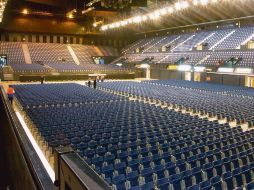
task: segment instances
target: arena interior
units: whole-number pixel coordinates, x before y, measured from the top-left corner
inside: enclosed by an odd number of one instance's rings
[[[254,190],[254,22],[254,0],[248,0],[14,0],[0,0],[0,156],[0,190],[237,190]],[[13,104],[10,100],[14,91]]]

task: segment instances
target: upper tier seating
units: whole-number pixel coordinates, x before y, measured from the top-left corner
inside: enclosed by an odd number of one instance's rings
[[[144,52],[160,52],[162,50],[162,46],[169,46],[180,37],[176,35],[171,35],[173,36],[166,36],[162,38],[161,39],[161,40],[156,42],[156,43],[144,50]]]
[[[52,64],[61,64],[66,63],[71,64],[75,64],[75,63],[68,50],[66,45],[62,44],[56,44],[34,43],[28,43],[28,46],[31,58],[33,63]]]
[[[24,55],[22,49],[21,43],[17,42],[11,42],[5,43],[7,42],[0,42],[0,54],[6,54],[7,56],[7,64],[21,64],[25,63],[25,60]]]
[[[139,53],[159,52],[163,46],[168,47],[168,51],[179,51],[183,52],[190,51],[195,47],[200,44],[206,44],[207,50],[218,50],[235,49],[239,49],[240,45],[245,45],[248,41],[252,39],[254,35],[254,27],[247,27],[239,28],[225,29],[211,30],[198,32],[194,33],[190,33],[175,35],[168,35],[160,37],[149,38],[141,39],[128,46],[121,52],[125,54],[128,53],[135,53],[136,48],[142,48],[144,49]]]
[[[217,46],[215,48],[216,50],[231,49],[237,49],[235,48],[240,47],[241,44],[246,41],[249,37],[253,35],[254,33],[253,27],[247,27],[245,28],[240,28],[235,31],[237,32],[235,32],[229,37]]]
[[[210,34],[210,32],[199,32],[193,35],[196,35],[194,36],[181,45],[177,47],[174,51],[189,51],[202,41],[206,39]]]
[[[9,64],[15,72],[21,73],[30,72],[50,72],[50,67],[59,72],[72,72],[93,71],[97,69],[100,71],[110,70],[114,71],[119,70],[125,70],[119,68],[112,65],[106,66],[101,66],[95,65],[92,56],[116,56],[117,52],[114,48],[110,47],[98,46],[100,47],[74,44],[70,45],[63,44],[45,43],[32,43],[10,42],[0,42],[0,54],[7,54],[7,64]],[[32,64],[26,64],[25,61],[24,53],[22,49],[22,44],[27,45],[28,49],[28,53],[31,58]],[[71,47],[78,60],[80,65],[74,62],[74,59],[68,49],[68,45]]]
[[[208,66],[218,66],[226,62],[233,57],[242,59],[237,62],[236,67],[254,67],[253,58],[254,54],[252,50],[243,50],[239,48],[254,38],[254,26],[247,26],[240,28],[231,28],[203,31],[199,31],[194,33],[190,33],[175,35],[167,35],[159,37],[141,39],[126,47],[122,52],[125,54],[111,63],[115,64],[122,60],[127,63],[137,63],[148,58],[154,57],[151,61],[154,63],[174,64],[181,59],[185,59],[184,64]],[[203,50],[195,51],[199,44],[203,46]],[[135,52],[136,48],[140,48],[143,47],[142,51],[138,53]]]
[[[134,44],[131,44],[123,49],[122,52],[123,53],[134,53],[136,49],[137,48],[142,46],[152,40],[153,39],[140,39],[142,40],[137,40],[139,41],[132,43]]]
[[[182,190],[187,189],[233,189],[239,187],[251,188],[254,177],[254,130],[243,132],[240,126],[232,128],[227,124],[220,124],[216,121],[211,121],[172,110],[166,109],[138,101],[130,101],[122,96],[117,99],[115,95],[81,86],[76,86],[72,84],[54,84],[52,85],[21,85],[15,86],[17,98],[25,108],[27,115],[37,128],[39,133],[51,150],[60,145],[69,145],[99,174],[116,190],[137,189],[157,189],[161,190],[168,189]],[[158,86],[153,84],[122,82],[100,83],[118,91],[135,94],[144,98],[151,97],[151,92],[157,91],[159,86],[162,94],[157,96],[161,101],[165,90],[184,90],[185,94],[190,98],[197,95],[193,94],[194,90],[179,88],[169,88],[163,85]],[[212,96],[214,102],[214,96],[223,97],[215,92],[203,92]],[[198,106],[202,105],[204,101],[194,102],[191,98],[189,103],[194,103]],[[212,86],[211,89],[221,89],[221,87]],[[173,99],[180,99],[178,106],[182,100],[182,96]],[[237,97],[238,101],[242,101],[242,97]],[[196,93],[204,93],[196,89]],[[171,97],[173,93],[166,95]],[[205,99],[210,103],[209,98]],[[188,84],[188,88],[193,85]],[[197,88],[199,86],[192,84]]]
[[[72,48],[75,53],[75,54],[79,60],[81,65],[89,64],[93,63],[92,56],[98,56],[96,55],[101,56],[99,55],[98,54],[93,47],[94,46],[86,46],[74,44],[70,46],[72,47]]]
[[[203,44],[207,44],[207,48],[209,49],[213,48],[214,50],[213,46],[214,46],[221,40],[235,30],[231,29],[219,29],[221,30],[213,31],[211,32],[214,33],[212,36],[204,41]]]
[[[113,62],[112,61],[113,64],[118,62],[119,60],[124,59],[126,63],[136,62],[136,63],[146,59],[147,58],[153,58],[151,61],[155,63],[161,63],[174,64],[182,58],[186,60],[182,63],[187,64],[203,66],[218,66],[229,60],[229,59],[233,57],[236,58],[241,58],[241,60],[237,63],[236,67],[248,67],[253,68],[254,66],[254,52],[250,50],[243,51],[235,50],[231,50],[229,51],[202,51],[194,52],[162,53],[157,53],[135,54],[127,54],[119,58]]]
[[[106,56],[118,56],[118,53],[116,49],[111,47],[103,46],[98,46],[98,47],[105,57]]]

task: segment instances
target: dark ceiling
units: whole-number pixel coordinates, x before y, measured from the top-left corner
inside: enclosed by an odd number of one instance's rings
[[[217,0],[217,3],[211,3],[207,5],[191,6],[184,10],[174,11],[174,13],[165,15],[158,18],[159,19],[145,21],[145,22],[135,24],[131,24],[124,27],[111,30],[107,30],[110,34],[114,31],[118,32],[123,31],[121,32],[145,33],[153,31],[157,31],[166,30],[172,28],[178,28],[185,26],[201,26],[206,24],[208,25],[215,24],[220,22],[224,23],[232,23],[244,20],[247,20],[253,24],[254,24],[254,0]],[[149,13],[156,9],[163,8],[173,4],[166,1],[163,3],[158,3],[158,6],[153,9],[151,8],[145,9],[147,13]],[[121,18],[116,18],[113,22],[129,18],[131,17],[128,15]]]
[[[90,28],[89,31],[94,31],[101,32],[97,28],[93,28],[93,23],[97,21],[102,21],[106,24],[128,18],[134,15],[148,13],[156,9],[164,7],[167,5],[171,5],[177,0],[98,0],[98,2],[95,0],[9,0],[8,5],[5,12],[3,28],[15,18],[24,18],[22,17],[31,18],[36,17],[36,19],[45,18],[50,19],[71,21],[67,14],[72,13],[73,15],[72,21],[79,22],[80,27]],[[218,2],[213,5],[196,7],[190,7],[185,10],[176,12],[170,15],[166,15],[157,20],[151,21],[152,20],[139,24],[133,24],[119,29],[111,30],[117,32],[125,32],[140,33],[177,27],[193,25],[230,19],[238,19],[241,17],[252,17],[254,14],[254,0],[218,0]],[[84,14],[83,11],[89,8],[87,4],[92,1],[96,2],[90,7],[94,7],[93,10]],[[26,9],[29,14],[24,15],[23,11]]]

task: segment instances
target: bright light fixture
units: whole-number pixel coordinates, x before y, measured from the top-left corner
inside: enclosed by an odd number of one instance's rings
[[[74,18],[73,14],[71,13],[66,16],[70,19]]]
[[[206,68],[207,67],[200,66],[196,66],[195,68],[194,66],[194,71],[197,72],[204,72]]]
[[[133,22],[136,23],[140,23],[142,21],[142,17],[141,16],[137,16],[133,18]]]
[[[120,67],[122,66],[122,63],[117,63],[116,65]]]
[[[147,64],[142,64],[141,63],[140,68],[148,68],[150,66]]]
[[[218,70],[218,72],[223,73],[233,73],[234,72],[234,68],[232,68],[220,67]]]
[[[235,73],[250,74],[251,74],[253,70],[254,69],[248,68],[236,68],[235,71]]]
[[[177,68],[178,71],[191,71],[191,65],[179,65]]]
[[[210,0],[200,0],[201,5],[207,5],[209,1]]]
[[[193,3],[194,5],[198,5],[199,3],[199,1],[198,0],[194,0]]]
[[[28,14],[28,10],[27,9],[23,9],[22,13],[26,15]]]
[[[125,20],[113,23],[107,25],[103,25],[101,28],[102,31],[105,31],[109,29],[113,29],[122,26],[126,26],[126,25],[135,23],[135,24],[143,22],[149,20],[147,19],[154,20],[160,18],[160,17],[168,14],[172,14],[175,11],[180,11],[184,9],[186,9],[192,5],[193,6],[202,5],[206,5],[210,3],[215,3],[219,1],[217,0],[190,0],[192,1],[186,0],[181,0],[179,1],[178,1],[172,5],[161,9],[158,9],[150,13],[143,15],[136,16]],[[118,23],[120,24],[115,24]]]

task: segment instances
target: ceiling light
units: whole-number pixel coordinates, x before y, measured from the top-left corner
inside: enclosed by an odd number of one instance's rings
[[[198,5],[199,3],[199,1],[198,0],[194,0],[193,3],[194,5]]]
[[[196,66],[198,67],[194,67],[194,71],[197,72],[204,72],[206,68],[202,66]]]
[[[145,15],[143,16],[142,17],[142,21],[145,21],[149,18]]]
[[[73,14],[69,14],[66,16],[70,19],[74,18]]]
[[[207,5],[209,1],[210,0],[200,0],[200,3],[203,5]]]
[[[141,16],[137,16],[133,18],[133,22],[136,23],[140,23],[142,21],[142,17]]]
[[[28,10],[27,9],[23,9],[22,13],[24,14],[28,14]]]
[[[119,21],[119,22],[116,26],[115,23],[108,25],[108,27],[109,28],[105,29],[105,27],[101,28],[103,30],[108,30],[106,29],[113,28],[123,26],[134,23],[139,23],[148,20],[148,19],[153,20],[157,19],[164,15],[169,14],[167,13],[171,14],[175,12],[175,10],[181,10],[186,9],[192,5],[196,6],[197,5],[206,5],[211,2],[212,3],[218,2],[218,0],[179,0],[179,1],[170,6],[160,9],[158,9],[148,14],[137,16],[127,19],[123,21]],[[82,12],[84,15],[83,11]]]
[[[168,9],[164,8],[159,10],[160,14],[160,15],[164,15],[167,14],[167,10]]]
[[[191,65],[179,65],[177,68],[178,71],[191,71]]]
[[[234,68],[230,68],[220,67],[218,70],[218,72],[223,73],[232,73],[234,70]]]
[[[169,7],[167,10],[170,14],[173,13],[174,10],[173,7]]]
[[[251,74],[253,70],[254,69],[248,68],[236,68],[235,72],[238,73],[247,74]]]

